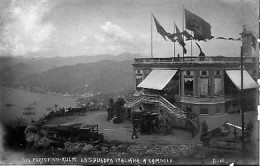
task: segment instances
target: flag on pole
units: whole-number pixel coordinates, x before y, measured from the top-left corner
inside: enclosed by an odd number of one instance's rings
[[[176,34],[177,40],[179,43],[183,48],[183,51],[185,55],[187,52],[186,48],[185,47],[186,44],[185,43],[181,33],[176,25],[175,24],[176,31],[175,36]]]
[[[186,37],[186,40],[192,40],[193,38],[194,37],[190,34],[185,30],[182,32],[180,33]]]
[[[184,9],[185,11],[185,17],[186,29],[190,30],[194,32],[194,39],[200,41],[200,40],[204,40],[209,39],[209,41],[212,37],[211,36],[211,25],[203,19],[200,17],[194,14],[186,9]]]
[[[205,55],[200,46],[197,42],[195,42],[197,45],[200,51],[199,57],[205,57]]]
[[[163,28],[155,17],[153,14],[153,16],[156,27],[158,33],[166,40],[166,37],[164,37],[170,35],[168,34],[170,33],[166,32],[164,28]]]

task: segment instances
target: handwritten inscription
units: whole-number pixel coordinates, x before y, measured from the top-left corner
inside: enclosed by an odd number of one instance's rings
[[[216,165],[223,164],[227,164],[230,163],[223,158],[221,158],[217,159],[213,158],[212,164]]]
[[[62,162],[64,163],[77,162],[77,158],[75,157],[60,157],[48,158],[35,157],[31,158],[24,158],[23,161],[25,163],[35,163],[44,164],[49,163]]]
[[[88,164],[130,164],[152,164],[150,165],[159,164],[169,164],[173,163],[173,160],[171,159],[151,158],[145,158],[141,159],[137,158],[108,158],[88,157],[55,157],[45,158],[35,157],[33,158],[24,158],[23,161],[25,163],[45,164],[56,163],[73,164],[77,163]]]

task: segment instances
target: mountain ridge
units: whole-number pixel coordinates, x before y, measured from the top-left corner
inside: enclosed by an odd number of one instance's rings
[[[107,60],[122,61],[129,60],[142,57],[140,54],[132,54],[127,52],[116,55],[108,54],[101,54],[90,56],[91,55],[86,56],[84,55],[80,56],[60,57],[59,56],[53,57],[48,57],[32,58],[17,56],[19,57],[11,57],[7,56],[3,57],[0,57],[0,65],[3,66],[12,67],[18,63],[23,63],[28,65],[36,71],[34,72],[41,72],[46,71],[53,68],[60,67],[66,65],[74,65],[80,63],[86,63],[97,62],[101,60]],[[0,69],[1,71],[1,66]]]
[[[36,88],[49,92],[76,94],[91,93],[91,94],[102,93],[114,93],[119,94],[123,91],[128,90],[132,90],[134,87],[133,73],[132,66],[133,60],[119,61],[105,60],[91,63],[82,63],[74,65],[69,65],[55,68],[36,74],[29,75],[20,79],[16,83],[17,85],[25,87]]]
[[[20,87],[22,82],[22,86],[26,86],[25,82],[30,85],[29,81],[25,81],[25,78],[29,80],[38,75],[45,75],[41,74],[49,70],[56,69],[63,66],[71,66],[79,64],[85,64],[94,63],[105,60],[119,62],[127,61],[131,61],[135,58],[141,57],[142,56],[139,54],[124,53],[117,55],[105,54],[94,56],[88,56],[66,57],[55,57],[49,58],[31,59],[20,57],[9,57],[11,56],[4,57],[0,57],[0,73],[1,71],[0,80],[0,85],[7,86],[15,86]],[[119,74],[117,70],[116,72]],[[56,85],[59,86],[59,84]],[[107,80],[102,80],[105,81]]]

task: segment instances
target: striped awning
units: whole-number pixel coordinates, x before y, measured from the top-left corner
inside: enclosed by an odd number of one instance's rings
[[[238,89],[241,90],[241,70],[226,70],[226,72],[228,76]],[[248,89],[257,88],[258,86],[258,84],[257,84],[246,70],[244,70],[243,73],[243,89]]]
[[[169,82],[175,74],[176,74],[177,70],[173,70],[157,69],[153,69],[150,74],[136,87],[141,88],[145,88],[149,89],[162,90]]]

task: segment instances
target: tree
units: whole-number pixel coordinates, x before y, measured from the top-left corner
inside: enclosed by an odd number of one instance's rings
[[[124,113],[125,109],[124,106],[125,102],[124,98],[118,98],[116,103],[115,104],[115,113],[120,123],[124,120]]]
[[[113,116],[114,108],[114,99],[113,98],[109,98],[109,103],[107,107],[108,118],[106,119],[110,120]]]

